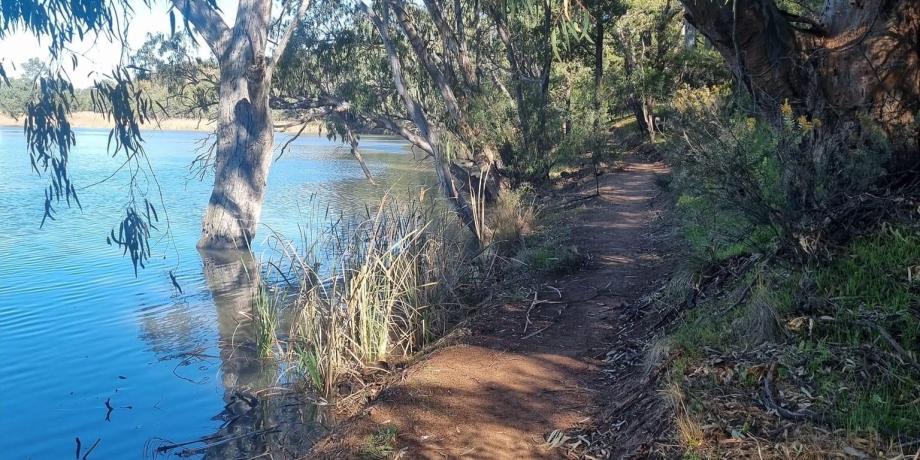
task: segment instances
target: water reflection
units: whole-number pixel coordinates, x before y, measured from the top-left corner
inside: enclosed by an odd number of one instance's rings
[[[226,390],[237,389],[245,391],[272,386],[278,376],[277,363],[262,359],[258,354],[255,325],[253,319],[253,306],[258,296],[260,283],[260,273],[258,264],[252,254],[246,251],[209,251],[200,251],[206,283],[214,303],[217,315],[218,345],[220,351],[222,384]]]
[[[43,183],[31,174],[22,129],[0,128],[0,288],[0,361],[3,365],[0,393],[11,396],[0,402],[0,458],[66,458],[74,456],[74,437],[84,441],[84,451],[92,440],[102,439],[90,458],[132,458],[167,442],[178,443],[228,431],[220,427],[229,421],[219,416],[238,389],[256,393],[260,400],[267,398],[264,385],[286,386],[287,374],[277,363],[261,363],[252,347],[253,327],[245,314],[247,293],[237,283],[253,288],[251,275],[259,274],[237,255],[230,264],[207,262],[208,270],[194,247],[200,235],[201,212],[212,191],[211,181],[187,181],[188,168],[202,133],[145,131],[145,149],[157,175],[169,221],[169,237],[151,241],[156,258],[136,277],[122,254],[105,245],[105,233],[123,215],[124,185],[131,172],[124,170],[81,195],[82,208],[60,209],[60,220],[38,227],[43,210]],[[366,205],[373,207],[383,195],[416,197],[416,186],[433,183],[429,165],[415,163],[404,142],[365,135],[361,148],[378,186],[371,187],[349,153],[323,137],[302,136],[273,167],[259,231],[263,238],[273,230],[298,242],[301,228],[322,229],[341,215],[363,214]],[[108,130],[78,130],[71,173],[78,184],[90,185],[118,170],[122,161],[107,154]],[[309,405],[274,408],[267,403],[258,406],[268,414],[255,413],[234,423],[260,426],[249,418],[267,420],[292,407],[301,408],[303,424],[317,417]],[[116,409],[105,422],[107,399]],[[256,255],[266,252],[263,240],[256,242]],[[184,293],[175,288],[168,273],[173,273]],[[263,269],[261,282],[273,284]]]
[[[257,326],[253,309],[260,293],[261,276],[259,263],[251,253],[243,251],[212,251],[200,250],[204,276],[215,308],[220,366],[220,375],[223,392],[223,409],[212,418],[222,423],[214,434],[194,440],[160,445],[156,453],[183,457],[196,456],[219,459],[245,459],[263,456],[270,458],[297,458],[305,454],[312,443],[325,432],[321,408],[305,398],[302,393],[293,389],[284,379],[281,365],[277,360],[260,356],[257,344]],[[195,320],[177,312],[176,317],[190,320],[186,325],[179,325],[176,336],[169,340],[169,345],[192,344],[186,340],[188,324],[193,324]],[[183,362],[190,361],[196,352],[187,353]]]

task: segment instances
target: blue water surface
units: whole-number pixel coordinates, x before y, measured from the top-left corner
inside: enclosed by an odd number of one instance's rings
[[[78,437],[84,452],[99,440],[89,459],[163,457],[154,448],[164,443],[188,441],[226,429],[227,419],[218,417],[246,370],[226,371],[234,351],[225,348],[228,336],[237,333],[240,312],[232,300],[232,281],[206,272],[204,260],[195,249],[202,211],[209,198],[212,176],[199,181],[188,171],[204,133],[145,131],[145,146],[155,177],[141,172],[141,182],[152,202],[160,208],[160,231],[153,232],[152,259],[136,276],[128,258],[105,241],[110,230],[120,222],[127,201],[130,171],[124,170],[102,183],[81,189],[109,176],[123,161],[123,155],[111,156],[106,149],[108,130],[78,130],[70,168],[83,207],[56,205],[57,214],[41,228],[47,179],[32,172],[23,133],[20,128],[0,128],[0,459],[45,459],[74,458]],[[385,190],[410,191],[431,181],[424,165],[415,160],[404,142],[383,137],[362,139],[361,149],[379,186],[371,186],[346,148],[321,136],[305,136],[295,141],[271,169],[256,254],[265,250],[269,229],[296,239],[306,222],[316,226],[342,212],[360,210],[377,200]],[[280,382],[275,368],[263,380]],[[241,453],[212,453],[211,457],[232,457]],[[173,285],[169,272],[173,272],[182,292]],[[288,136],[279,134],[275,142],[284,143]]]

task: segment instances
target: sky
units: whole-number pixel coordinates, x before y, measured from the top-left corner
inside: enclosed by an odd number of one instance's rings
[[[103,38],[87,37],[87,39],[72,44],[71,49],[78,55],[79,64],[76,70],[71,71],[69,57],[63,60],[67,63],[66,67],[74,85],[79,88],[91,86],[94,80],[100,79],[122,60],[123,56],[132,52],[123,53],[122,44],[108,41]],[[168,2],[164,0],[153,0],[149,8],[140,1],[133,1],[135,12],[134,16],[128,27],[127,44],[132,51],[142,46],[148,33],[170,33],[170,24],[168,10]],[[21,71],[20,64],[35,56],[46,63],[50,60],[46,45],[47,41],[42,42],[30,33],[20,31],[0,39],[0,61],[10,76],[18,76]],[[217,4],[222,10],[225,22],[232,23],[236,10],[236,0],[217,0]],[[207,47],[200,43],[199,52],[203,57],[209,54]],[[177,14],[177,29],[181,24],[181,16]]]

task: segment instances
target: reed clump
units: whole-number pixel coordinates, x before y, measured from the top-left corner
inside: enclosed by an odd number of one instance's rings
[[[283,260],[270,263],[274,267],[285,267],[283,276],[293,295],[285,308],[291,321],[281,355],[290,368],[302,374],[317,392],[326,397],[333,396],[343,379],[379,362],[408,356],[445,332],[452,318],[462,313],[461,297],[478,271],[474,253],[455,219],[446,210],[417,201],[402,203],[384,198],[373,212],[368,209],[362,219],[340,219],[313,233],[302,232],[304,250],[295,250],[292,243],[280,244]]]

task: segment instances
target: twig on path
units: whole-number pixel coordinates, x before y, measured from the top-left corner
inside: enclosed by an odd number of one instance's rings
[[[559,299],[563,298],[562,297],[562,293],[561,290],[553,286],[549,285],[546,285],[544,286],[555,291]]]
[[[557,206],[558,209],[563,209],[580,202],[585,201],[591,200],[600,196],[601,194],[597,193],[586,196],[581,196],[567,201],[562,203]]]
[[[526,333],[529,327],[532,322],[530,318],[532,312],[536,306],[544,304],[558,304],[563,302],[558,301],[542,300],[538,299],[538,290],[534,290],[534,297],[532,301],[526,312],[525,319],[525,325],[523,329],[522,333]],[[551,286],[546,286],[555,290],[561,299],[562,298],[561,291],[558,289]]]
[[[529,334],[525,336],[521,337],[521,340],[525,340],[530,338],[548,329],[553,326],[568,306],[568,304],[565,304],[560,311],[552,321],[546,326],[540,329],[536,330]]]
[[[525,315],[525,324],[522,333],[526,333],[529,326],[531,322],[530,319],[530,315],[535,306],[538,304],[538,291],[534,289],[534,293],[533,299]]]

